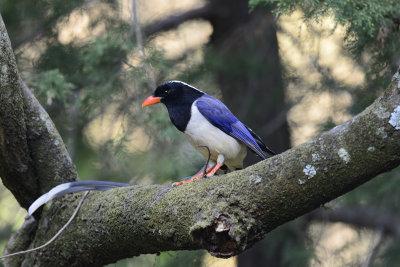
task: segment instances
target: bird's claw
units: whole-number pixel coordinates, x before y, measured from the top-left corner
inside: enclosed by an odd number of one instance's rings
[[[178,182],[176,182],[172,183],[172,187],[177,187],[177,186],[185,184],[199,179],[203,177],[201,176],[195,176],[193,177],[192,177],[189,179]]]

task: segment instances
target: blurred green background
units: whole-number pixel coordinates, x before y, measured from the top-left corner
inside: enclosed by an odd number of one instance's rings
[[[142,110],[141,103],[153,90],[156,85],[168,80],[182,80],[223,100],[238,118],[259,134],[272,150],[280,152],[304,142],[321,132],[347,120],[370,104],[388,84],[400,61],[400,4],[394,1],[373,1],[355,2],[342,0],[333,2],[315,1],[269,1],[251,0],[251,13],[247,1],[204,0],[103,0],[70,1],[60,0],[0,0],[0,10],[12,42],[21,75],[48,112],[59,130],[77,167],[80,179],[110,180],[135,184],[171,183],[196,172],[204,161],[170,122],[165,108],[160,104]],[[203,251],[184,252],[169,252],[123,260],[110,266],[387,266],[400,262],[400,239],[383,231],[379,224],[374,228],[348,223],[317,221],[304,216],[273,231],[261,242],[238,257],[226,260],[213,258]],[[400,187],[399,168],[375,179],[327,205],[334,209],[342,207],[373,209],[377,216],[388,213],[399,217]],[[21,209],[8,191],[0,187],[0,246],[1,251],[11,234],[21,225],[27,211]],[[258,159],[249,153],[247,164],[255,163]]]

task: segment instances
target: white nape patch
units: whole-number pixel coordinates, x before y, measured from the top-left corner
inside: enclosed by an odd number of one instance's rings
[[[346,149],[342,148],[341,148],[338,150],[338,154],[341,159],[347,164],[350,160],[350,156]]]
[[[261,182],[262,182],[262,177],[253,175],[250,175],[249,180],[250,184],[257,184]]]
[[[373,112],[378,118],[383,119],[389,118],[390,114],[391,113],[387,111],[384,107],[380,106],[380,107],[373,111]]]
[[[307,180],[298,179],[298,183],[301,185],[305,183],[306,181]]]
[[[376,134],[382,138],[385,138],[383,139],[387,138],[387,134],[384,127],[381,127],[376,130]]]
[[[211,155],[211,160],[217,161],[218,155],[221,154],[225,156],[225,163],[229,169],[233,170],[237,168],[242,168],[244,159],[247,153],[246,146],[211,124],[199,111],[196,105],[195,101],[191,109],[191,117],[185,130],[184,133],[189,142],[205,157],[208,158],[208,149],[199,146],[206,146],[210,149]]]
[[[367,151],[369,152],[373,152],[377,149],[375,147],[371,146],[372,147],[368,147]]]
[[[313,178],[316,174],[317,173],[315,167],[309,164],[303,169],[303,171],[308,178],[309,179]]]
[[[312,161],[316,161],[320,159],[320,155],[317,153],[313,153],[312,156]]]
[[[390,121],[389,119],[389,124],[391,124],[396,130],[400,130],[400,106],[397,106],[391,114]]]
[[[204,93],[206,93],[202,91],[197,88],[196,88],[193,86],[181,81],[175,80],[171,80],[173,81],[169,81],[166,83],[180,83],[189,87],[200,92]]]

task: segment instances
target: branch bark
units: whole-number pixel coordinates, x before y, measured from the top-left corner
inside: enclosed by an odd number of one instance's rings
[[[164,185],[134,186],[89,194],[77,217],[63,235],[46,249],[4,262],[10,266],[25,264],[31,266],[99,266],[132,256],[170,250],[182,250],[205,249],[216,257],[229,257],[241,253],[278,226],[308,212],[364,183],[380,173],[388,171],[400,164],[400,74],[398,70],[385,94],[359,115],[345,123],[299,146],[240,171],[174,188]],[[1,42],[2,56],[0,63],[1,76],[7,83],[1,83],[1,101],[10,101],[16,99],[8,109],[9,115],[1,104],[1,176],[3,180],[11,180],[8,170],[13,169],[13,177],[22,178],[25,172],[15,171],[14,162],[9,166],[3,165],[9,154],[18,148],[27,158],[27,162],[36,168],[41,162],[27,156],[37,152],[40,160],[51,160],[52,155],[62,158],[49,165],[54,171],[54,177],[62,177],[51,181],[50,172],[46,178],[52,185],[39,182],[41,193],[55,184],[66,180],[74,171],[65,151],[57,146],[62,144],[50,120],[26,115],[30,112],[21,102],[23,96],[11,50],[3,24],[1,24]],[[29,244],[40,245],[53,236],[69,217],[80,198],[79,193],[53,201],[52,205],[46,205],[36,228],[30,220],[15,234],[7,246],[8,254]],[[30,145],[28,127],[37,127],[52,139],[50,143],[36,135],[34,146]],[[69,176],[61,176],[57,162],[69,166]],[[14,137],[8,133],[8,123],[17,130],[17,142],[13,143]],[[47,148],[46,153],[35,147],[43,144]],[[14,190],[16,197],[21,193]],[[54,139],[60,142],[56,146]],[[40,121],[39,126],[33,121]]]
[[[38,197],[59,183],[75,180],[77,176],[76,170],[69,156],[61,138],[48,115],[20,78],[14,56],[5,26],[0,14],[0,176],[4,185],[9,189],[22,207],[27,208]],[[37,224],[27,223],[9,242],[9,246],[18,250],[30,244]],[[8,260],[14,265],[18,265],[18,258]]]

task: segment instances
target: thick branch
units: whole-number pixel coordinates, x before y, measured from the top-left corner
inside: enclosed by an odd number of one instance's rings
[[[396,215],[369,207],[368,208],[360,206],[351,206],[349,207],[342,207],[327,211],[321,208],[314,211],[310,213],[306,216],[307,219],[315,221],[328,222],[340,222],[349,224],[358,227],[369,228],[373,230],[379,230],[383,229],[384,233],[394,235],[400,237],[400,217]]]
[[[62,140],[48,115],[25,85],[20,79],[10,42],[3,22],[0,15],[0,102],[0,175],[4,184],[11,191],[22,207],[26,208],[39,196],[58,184],[76,179],[77,175],[75,168],[67,152]]]
[[[20,89],[19,76],[14,56],[4,24],[0,14],[0,175],[5,186],[11,191],[22,207],[27,208],[34,199],[39,196],[39,188],[35,178],[33,165],[30,157],[26,134],[25,113],[22,93]]]
[[[50,266],[54,264],[83,266],[88,265],[102,265],[122,258],[168,250],[206,249],[212,254],[219,257],[228,257],[240,253],[264,237],[266,233],[280,225],[308,212],[333,199],[351,190],[381,173],[400,165],[400,113],[399,74],[397,73],[390,88],[386,91],[385,96],[378,99],[363,112],[349,121],[326,132],[304,144],[241,171],[173,188],[169,186],[135,186],[90,194],[77,218],[66,233],[49,248],[31,256],[30,260],[37,265]],[[68,219],[79,196],[74,194],[54,203],[43,213],[46,217],[40,223],[35,244],[44,243]]]

